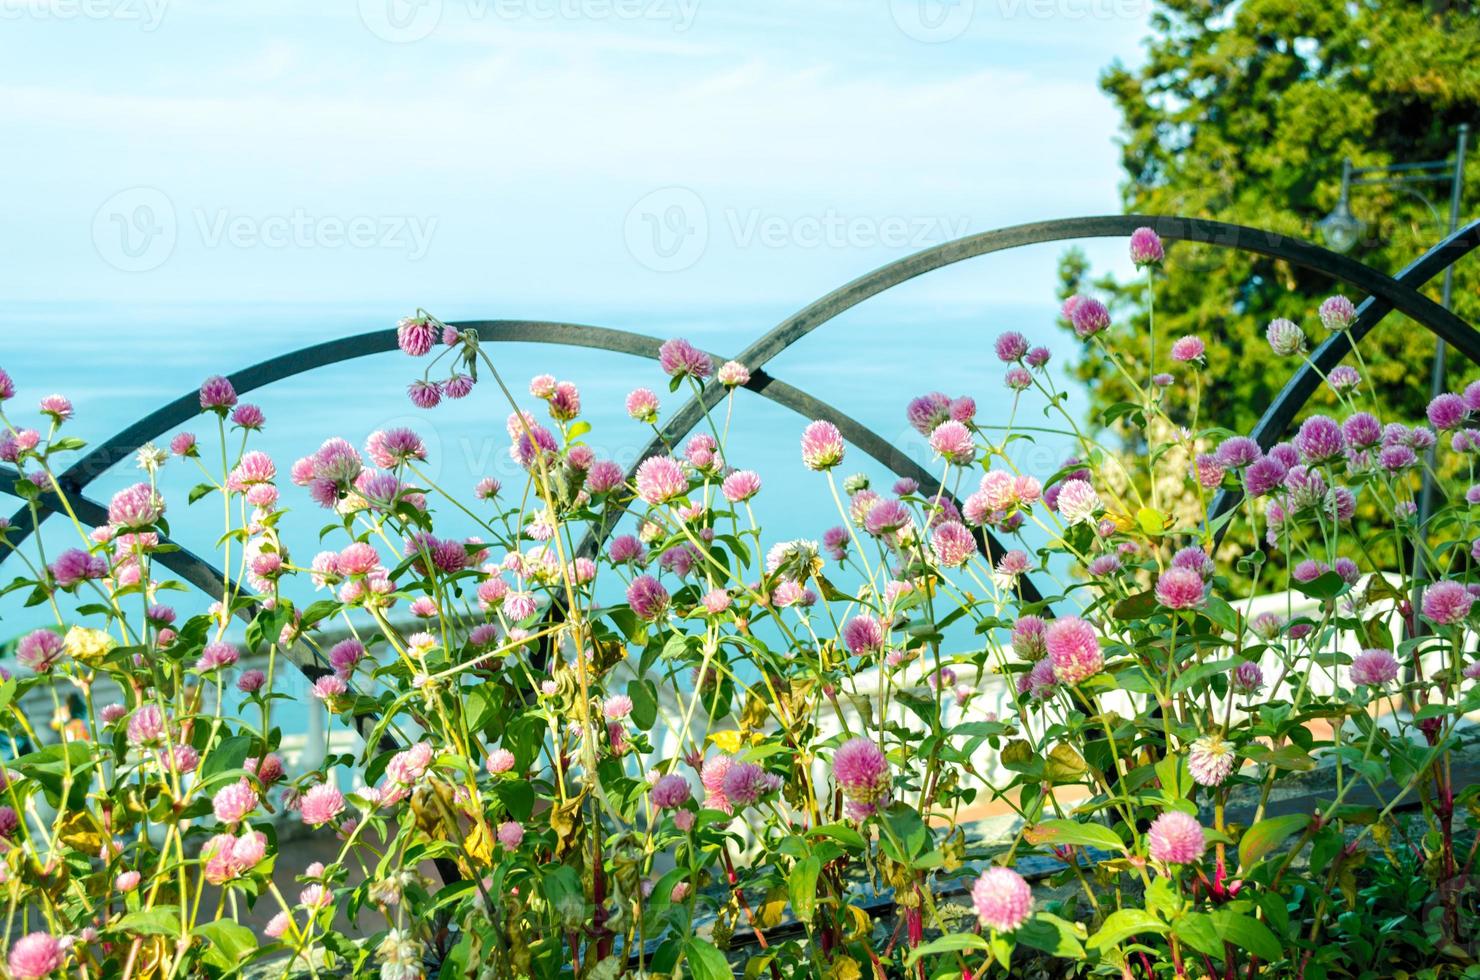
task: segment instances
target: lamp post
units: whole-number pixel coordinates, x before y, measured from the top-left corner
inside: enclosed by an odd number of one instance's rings
[[[1452,235],[1458,227],[1462,202],[1463,174],[1469,126],[1461,123],[1458,129],[1453,159],[1368,167],[1353,167],[1350,159],[1344,159],[1340,195],[1336,207],[1317,225],[1326,243],[1334,252],[1346,253],[1358,243],[1366,226],[1350,209],[1350,192],[1353,187],[1372,186],[1391,186],[1406,191],[1425,205],[1438,223],[1442,223],[1439,212],[1428,196],[1419,192],[1418,185],[1446,181],[1450,183],[1447,235]],[[1433,485],[1432,474],[1436,465],[1436,451],[1432,446],[1427,452],[1427,465],[1421,483],[1418,517],[1420,529],[1425,525],[1432,511]],[[1446,343],[1439,337],[1431,369],[1430,400],[1444,392],[1446,370]],[[1452,308],[1453,268],[1451,264],[1445,269],[1440,303],[1446,311]],[[1423,557],[1417,550],[1414,557],[1415,584],[1427,580]]]

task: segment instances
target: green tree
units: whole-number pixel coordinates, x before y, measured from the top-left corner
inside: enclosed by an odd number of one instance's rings
[[[1360,166],[1449,158],[1461,122],[1480,123],[1480,20],[1474,3],[1398,0],[1157,0],[1145,64],[1134,71],[1116,62],[1100,81],[1123,115],[1124,207],[1130,212],[1207,217],[1319,242],[1317,223],[1337,202],[1343,157]],[[1157,367],[1166,371],[1171,340],[1190,333],[1206,339],[1212,384],[1204,399],[1201,421],[1247,432],[1297,365],[1274,357],[1263,337],[1266,323],[1285,316],[1303,325],[1314,344],[1326,338],[1314,310],[1338,286],[1328,278],[1238,250],[1170,242],[1156,288]],[[1355,188],[1351,207],[1369,226],[1353,257],[1391,274],[1428,248],[1446,232],[1448,183],[1420,187],[1436,199],[1440,217],[1403,189]],[[1431,335],[1394,313],[1362,345],[1384,418],[1419,418],[1426,403],[1428,367],[1436,347]],[[1114,348],[1148,353],[1144,279],[1095,278],[1080,252],[1070,251],[1060,264],[1063,294],[1084,290],[1100,295],[1116,314]],[[1091,386],[1096,411],[1129,397],[1110,366],[1089,349],[1076,370]],[[1454,291],[1456,311],[1473,323],[1480,319],[1480,256],[1457,266]],[[1480,198],[1480,151],[1470,155],[1468,216]],[[1450,386],[1476,376],[1475,366],[1451,356]],[[1309,403],[1312,412],[1335,404],[1324,390]],[[1438,280],[1425,291],[1438,299]]]

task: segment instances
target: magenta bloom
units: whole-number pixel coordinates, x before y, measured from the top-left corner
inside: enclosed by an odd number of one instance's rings
[[[17,940],[12,944],[7,962],[10,975],[17,980],[40,980],[61,968],[64,960],[64,948],[58,939],[45,932],[33,932]]]
[[[654,578],[644,574],[633,580],[626,592],[628,604],[639,618],[650,622],[659,619],[666,611],[670,598],[665,588]]]
[[[1328,330],[1337,331],[1343,331],[1349,328],[1356,318],[1356,311],[1352,302],[1343,295],[1334,295],[1323,302],[1319,307],[1318,314],[1323,324]]]
[[[1350,677],[1353,685],[1376,687],[1382,687],[1396,679],[1398,672],[1398,663],[1389,651],[1382,649],[1368,649],[1354,656],[1350,669]]]
[[[69,399],[59,394],[53,394],[44,397],[40,400],[39,411],[52,419],[55,423],[60,424],[73,416],[73,407]]]
[[[441,386],[436,382],[422,379],[412,382],[408,387],[407,392],[410,399],[417,407],[424,409],[433,409],[440,403],[442,395]]]
[[[663,343],[659,350],[659,364],[664,373],[671,377],[681,377],[690,376],[700,380],[708,377],[713,372],[713,364],[711,358],[682,338],[674,338]]]
[[[1032,377],[1027,370],[1021,367],[1013,367],[1007,371],[1004,377],[1004,385],[1011,390],[1020,392],[1025,391],[1032,386]]]
[[[1147,833],[1148,852],[1151,859],[1169,864],[1191,864],[1200,859],[1206,848],[1204,829],[1195,818],[1181,811],[1171,810],[1154,819]]]
[[[1013,932],[1026,921],[1032,909],[1033,901],[1030,886],[1016,871],[1003,867],[992,867],[982,874],[973,885],[971,891],[973,905],[983,926],[1001,932]]]
[[[215,411],[224,416],[228,410],[237,403],[237,394],[231,382],[220,375],[210,377],[202,384],[199,394],[199,402],[202,410]]]
[[[1014,652],[1025,660],[1039,660],[1047,653],[1044,638],[1047,625],[1043,619],[1035,615],[1025,615],[1018,619],[1012,630],[1010,642]]]
[[[1173,343],[1171,350],[1172,359],[1177,362],[1202,361],[1205,356],[1205,344],[1201,339],[1195,336],[1184,336]]]
[[[962,566],[978,552],[976,542],[970,531],[957,520],[947,520],[935,528],[931,540],[931,548],[938,562],[944,567],[957,568]]]
[[[1069,317],[1076,334],[1082,339],[1088,339],[1108,328],[1111,322],[1108,309],[1099,301],[1090,297],[1078,296],[1072,307]]]
[[[1249,660],[1238,665],[1233,672],[1233,682],[1235,687],[1246,693],[1252,693],[1258,691],[1263,685],[1263,673],[1258,663]]]
[[[1165,254],[1161,240],[1154,230],[1148,227],[1140,227],[1131,234],[1129,250],[1132,261],[1139,268],[1158,264],[1162,262]]]
[[[843,632],[844,641],[850,652],[856,655],[863,655],[876,652],[882,648],[885,642],[887,632],[883,624],[876,618],[870,615],[860,615],[851,619],[844,625]]]
[[[846,802],[850,817],[860,821],[880,809],[888,802],[892,787],[892,777],[887,759],[877,744],[865,737],[856,737],[844,743],[835,751],[833,762],[833,774]]]
[[[1155,589],[1156,600],[1164,607],[1174,610],[1200,608],[1205,600],[1203,579],[1199,573],[1191,569],[1183,567],[1170,567],[1159,576]]]
[[[737,503],[749,500],[757,494],[761,488],[761,480],[758,474],[749,470],[738,470],[726,477],[722,484],[721,489],[726,499],[732,503]]]
[[[233,424],[245,430],[254,431],[259,431],[265,423],[265,415],[260,407],[246,403],[242,403],[235,408],[231,415],[230,419]]]
[[[1068,616],[1054,620],[1047,625],[1044,635],[1044,643],[1047,654],[1052,663],[1056,679],[1066,684],[1077,684],[1103,669],[1103,655],[1099,638],[1091,624],[1076,616]]]
[[[1295,446],[1304,462],[1311,464],[1319,464],[1341,456],[1344,449],[1344,441],[1341,426],[1327,416],[1317,415],[1306,420],[1301,426],[1294,440]]]
[[[1014,331],[1006,331],[995,340],[995,351],[997,356],[1001,361],[1009,363],[1020,361],[1027,355],[1029,348],[1027,340],[1021,333]]]
[[[132,530],[146,529],[156,523],[165,511],[164,499],[146,483],[139,483],[115,494],[109,503],[109,522],[115,526]]]
[[[239,652],[234,645],[224,642],[218,642],[206,645],[196,665],[197,669],[203,673],[234,665],[239,658]]]
[[[961,421],[949,420],[936,427],[929,437],[930,446],[939,456],[954,464],[962,466],[969,465],[976,457],[976,449],[969,429]]]
[[[743,807],[755,804],[765,795],[780,788],[781,783],[780,778],[767,773],[762,767],[751,762],[735,760],[728,768],[724,776],[723,785],[724,795],[732,806]]]
[[[485,766],[490,775],[498,775],[512,770],[516,763],[516,758],[509,749],[500,748],[489,751],[485,761]]]
[[[107,575],[107,562],[103,557],[92,555],[80,549],[69,549],[60,553],[50,566],[50,571],[59,588],[68,589],[84,581],[99,579]]]
[[[0,369],[0,402],[13,398],[15,394],[15,387],[12,377],[2,369]]]
[[[1380,422],[1368,412],[1358,412],[1348,417],[1342,425],[1343,436],[1350,445],[1356,448],[1368,448],[1377,444],[1382,440],[1383,430]]]
[[[688,489],[688,479],[680,463],[670,456],[653,456],[643,461],[636,471],[636,483],[638,496],[651,505],[660,505],[684,494]]]
[[[322,826],[335,820],[345,810],[345,801],[342,793],[331,783],[322,783],[311,788],[300,798],[298,808],[303,822],[312,827]]]
[[[259,803],[258,794],[250,781],[244,777],[236,783],[228,785],[217,791],[212,802],[214,813],[218,820],[229,825],[237,824],[256,809]]]
[[[17,647],[17,660],[37,673],[47,673],[61,657],[64,651],[64,644],[62,638],[50,630],[38,629],[23,637]]]
[[[1287,473],[1287,468],[1271,455],[1260,459],[1249,466],[1244,476],[1245,492],[1255,498],[1267,495],[1281,486]]]
[[[500,843],[509,850],[517,849],[522,842],[525,832],[522,825],[514,821],[506,821],[497,826],[496,835]]]
[[[261,690],[266,680],[265,672],[259,669],[251,669],[242,673],[236,682],[237,689],[243,693],[251,694]]]
[[[439,339],[439,330],[425,317],[407,317],[400,320],[397,325],[397,345],[407,354],[414,357],[420,357],[428,354]]]
[[[1433,583],[1425,589],[1421,603],[1423,615],[1434,623],[1443,626],[1455,625],[1463,621],[1469,614],[1476,597],[1461,583],[1449,580]]]
[[[1037,369],[1041,368],[1047,364],[1051,358],[1051,352],[1045,347],[1039,346],[1031,349],[1027,354],[1025,358],[1025,362],[1029,367]]]
[[[1428,405],[1426,414],[1429,421],[1436,429],[1443,431],[1454,429],[1462,424],[1468,411],[1462,397],[1452,393],[1443,393],[1432,400]]]
[[[619,464],[610,460],[601,460],[593,463],[589,469],[586,479],[586,489],[594,494],[608,493],[622,485],[625,476]]]
[[[809,424],[804,431],[801,441],[802,456],[805,466],[815,471],[825,471],[833,468],[842,462],[844,455],[844,444],[841,434],[835,425],[830,422],[819,420]]]
[[[133,745],[145,745],[158,740],[164,733],[164,718],[159,708],[152,704],[145,704],[138,708],[131,717],[126,730],[128,739]]]
[[[626,410],[630,417],[638,421],[651,424],[656,422],[658,417],[659,402],[657,396],[650,390],[646,388],[638,388],[628,394],[625,402]]]
[[[651,794],[653,805],[661,809],[675,809],[685,804],[692,797],[692,790],[688,781],[682,775],[671,773],[660,777],[652,787]]]

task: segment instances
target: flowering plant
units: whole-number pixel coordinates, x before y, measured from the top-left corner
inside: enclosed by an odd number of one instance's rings
[[[253,444],[265,416],[218,376],[199,389],[206,439],[185,432],[139,456],[148,479],[113,496],[104,525],[85,526],[55,468],[81,442],[62,434],[73,409],[60,395],[41,400],[45,434],[3,418],[0,457],[14,464],[33,523],[43,507],[67,514],[80,540],[60,554],[9,549],[27,569],[6,591],[54,614],[17,645],[23,671],[0,684],[0,718],[10,740],[0,814],[11,977],[228,975],[265,963],[316,975],[812,977],[1017,975],[1031,959],[1051,975],[1314,977],[1382,963],[1407,969],[1462,963],[1474,898],[1457,887],[1474,863],[1475,787],[1457,785],[1451,759],[1463,715],[1480,707],[1470,635],[1480,541],[1471,547],[1480,384],[1435,400],[1425,427],[1368,415],[1357,367],[1331,373],[1345,418],[1309,417],[1290,442],[1266,447],[1197,418],[1205,342],[1182,337],[1162,362],[1118,364],[1137,397],[1096,421],[1142,433],[1150,452],[1130,460],[1102,447],[1069,412],[1047,369],[1049,352],[1011,331],[995,341],[1012,401],[1007,418],[981,419],[971,398],[923,395],[906,410],[942,472],[937,486],[838,477],[849,450],[833,422],[815,420],[800,433],[800,464],[836,503],[839,523],[812,540],[769,541],[751,511],[763,478],[726,454],[735,396],[751,374],[675,338],[659,354],[671,393],[720,385],[725,396],[697,434],[627,472],[591,447],[577,387],[545,374],[513,394],[477,338],[420,312],[397,327],[403,352],[432,362],[408,394],[424,410],[494,384],[522,486],[484,478],[466,501],[431,480],[425,443],[409,428],[373,432],[362,448],[334,437],[286,471]],[[219,498],[223,522],[221,591],[208,611],[184,619],[161,601],[160,558],[172,548],[157,472],[170,456],[205,473],[188,504]],[[1368,862],[1419,868],[1440,898],[1410,937],[1326,943],[1363,906]],[[312,677],[312,696],[356,736],[357,749],[290,772],[282,756],[283,679],[297,664]],[[1078,449],[1056,473],[1023,472],[1016,452],[1041,429],[1017,423],[1019,409],[1039,397]],[[290,555],[281,527],[316,504],[329,518],[312,559]],[[1093,297],[1073,297],[1063,312],[1085,344],[1101,344],[1111,314]],[[59,714],[70,690],[81,703],[52,745],[23,706],[48,695]],[[1433,475],[1441,504],[1418,520],[1419,478],[1439,430],[1449,436]],[[1323,762],[1335,785],[1289,807],[1284,786]],[[1387,516],[1384,532],[1356,537],[1349,526],[1359,496]],[[1304,330],[1283,320],[1268,328],[1277,355],[1303,356]],[[660,397],[641,387],[625,399],[630,417],[657,429]],[[995,806],[1017,818],[1006,839],[988,841],[975,819]],[[1154,276],[1163,245],[1147,230],[1132,238],[1132,258]],[[1356,312],[1338,296],[1318,311],[1326,329],[1346,330]],[[322,862],[285,865],[302,836],[330,845]],[[1217,492],[1242,494],[1242,506],[1209,517]],[[0,403],[15,398],[15,384],[0,371]]]

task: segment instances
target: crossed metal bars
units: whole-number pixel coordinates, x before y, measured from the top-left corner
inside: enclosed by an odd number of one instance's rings
[[[1391,311],[1399,310],[1476,363],[1480,363],[1480,331],[1416,290],[1480,245],[1480,220],[1460,228],[1392,278],[1352,258],[1302,240],[1234,224],[1173,216],[1128,215],[1073,218],[1019,225],[960,238],[889,263],[829,293],[784,320],[734,357],[752,372],[747,388],[810,419],[825,419],[836,424],[846,440],[900,476],[915,479],[925,493],[943,491],[928,471],[884,438],[837,409],[767,373],[764,366],[793,343],[864,300],[917,276],[970,258],[1017,247],[1084,238],[1126,237],[1142,225],[1153,228],[1165,240],[1195,242],[1256,253],[1334,278],[1367,294],[1350,329],[1332,336],[1297,370],[1263,415],[1253,434],[1265,450],[1279,440],[1326,374]],[[197,396],[194,391],[170,402],[102,443],[56,477],[80,519],[95,524],[107,523],[106,508],[83,493],[92,481],[143,445],[200,414]],[[660,340],[649,336],[597,326],[526,320],[490,320],[453,323],[460,330],[476,330],[482,342],[542,343],[598,349],[657,359]],[[331,340],[264,361],[228,376],[240,394],[316,368],[396,349],[396,330],[387,329]],[[675,413],[638,461],[681,441],[725,395],[723,387],[712,381]],[[210,594],[222,591],[222,572],[184,548],[159,555],[158,560],[182,579]],[[599,548],[624,513],[611,506],[580,546],[587,555]],[[312,681],[330,669],[300,643],[287,655]],[[9,543],[15,548],[35,530],[28,507],[13,517]],[[1209,507],[1214,518],[1238,503],[1238,492],[1223,490]],[[0,467],[0,491],[13,493],[20,475],[11,467]],[[991,559],[1005,550],[991,532],[983,532],[981,543]],[[42,520],[57,510],[54,494],[43,494],[37,506]],[[1029,602],[1042,598],[1032,581],[1023,580],[1022,593]],[[251,618],[255,608],[242,608],[240,616]]]

